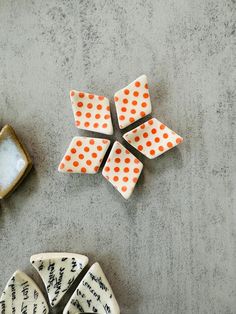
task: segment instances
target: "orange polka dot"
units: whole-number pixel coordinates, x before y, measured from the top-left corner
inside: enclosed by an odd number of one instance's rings
[[[99,124],[98,123],[94,123],[93,126],[94,128],[98,128]]]
[[[93,99],[94,97],[94,95],[93,94],[89,94],[88,98],[89,96],[89,99]]]
[[[137,129],[135,129],[131,131],[133,132],[131,133],[136,133],[137,131]]]
[[[145,124],[143,124],[139,127],[142,129],[145,129]]]
[[[104,100],[104,96],[99,96],[98,99],[100,100]]]
[[[144,93],[143,96],[144,98],[148,98],[149,96],[149,94],[148,93]]]
[[[77,95],[81,98],[83,98],[85,96],[84,93],[81,92]]]
[[[95,166],[94,169],[95,172],[98,172],[99,168],[99,166]]]
[[[160,146],[158,147],[159,151],[162,151],[160,152],[164,151],[164,147],[163,146]]]
[[[145,87],[147,90],[148,88],[148,84],[146,82]]]
[[[127,191],[127,187],[125,186],[123,186],[122,189],[123,192],[126,192]]]
[[[124,170],[125,173],[128,173],[129,172],[129,168],[127,167],[125,167]]]
[[[97,153],[93,152],[95,153],[92,153],[92,157],[95,158],[97,158]]]
[[[74,167],[78,167],[79,164],[78,161],[74,161],[73,164]]]
[[[138,148],[139,151],[142,151],[143,150],[143,146],[141,145],[139,145]]]
[[[160,139],[161,138],[157,137],[154,139],[157,144],[160,140]]]
[[[164,133],[163,136],[163,138],[167,139],[168,138],[168,134],[166,133]]]
[[[97,107],[98,110],[101,110],[102,109],[102,105],[100,104],[98,104]]]
[[[73,92],[72,90],[70,95],[73,97],[75,95],[74,90]]]
[[[123,177],[123,181],[126,182],[128,182],[129,178],[128,180],[128,177],[124,176],[126,177]]]
[[[82,141],[78,140],[76,143],[76,144],[79,148],[82,144]]]
[[[63,163],[60,164],[60,169],[63,169],[65,166],[65,164]]]
[[[122,112],[126,112],[127,110],[127,108],[126,107],[122,107],[121,110]]]
[[[108,114],[103,117],[106,119],[106,120],[110,118],[110,115]]]
[[[146,114],[143,110],[142,112],[141,110],[140,115],[142,117],[146,116]]]
[[[114,176],[113,179],[116,183],[119,179],[119,177],[118,176]]]
[[[134,168],[133,172],[134,170],[134,173],[139,173],[140,169],[139,171],[139,168]]]
[[[135,142],[137,142],[141,139],[139,138],[141,137],[137,136],[134,138]]]
[[[120,120],[124,120],[125,118],[125,116],[121,115],[119,117]]]
[[[108,123],[104,123],[102,126],[102,128],[107,128],[108,125],[106,124]]]
[[[129,118],[130,123],[132,123],[136,120],[132,117]]]
[[[92,103],[88,103],[87,106],[88,109],[92,109],[93,107]]]
[[[148,147],[152,145],[152,142],[151,141],[147,141],[146,143],[146,147],[147,145]]]
[[[83,107],[83,103],[82,102],[78,102],[77,105],[79,107]]]
[[[78,158],[79,156],[79,159],[84,159],[84,155],[83,154],[79,154]]]
[[[147,107],[147,103],[145,102],[144,102],[140,105],[144,108]]]
[[[87,112],[86,115],[87,118],[90,118],[91,117],[91,113]]]
[[[141,162],[136,158],[135,157],[134,161],[137,165],[138,164]]]
[[[73,170],[71,169],[67,169],[67,172],[73,172]]]
[[[130,153],[126,148],[125,152],[126,154],[130,154]]]
[[[123,101],[124,104],[127,104],[128,103],[128,99],[126,98],[124,98]]]
[[[111,171],[110,170],[110,167],[106,166],[104,170],[107,172]]]
[[[125,163],[130,163],[130,158],[125,158]]]
[[[120,161],[120,158],[115,158],[114,162],[115,160],[115,163],[120,163],[121,159]]]
[[[143,135],[144,138],[147,138],[148,137],[148,133],[146,132],[144,132]]]
[[[134,110],[133,108],[131,111],[131,114],[135,114],[136,112],[135,108]]]
[[[170,142],[168,142],[167,145],[170,149],[171,148],[173,147],[173,144]]]
[[[86,146],[85,148],[84,146],[84,151],[87,152],[91,151],[90,150],[90,148]]]
[[[109,141],[104,139],[102,140],[103,144],[107,144],[108,142]]]
[[[106,109],[109,113],[110,111],[110,107],[108,106],[107,105]]]
[[[121,153],[121,149],[117,148],[119,149],[116,149],[116,154],[120,154]]]
[[[140,87],[140,85],[141,85],[139,81],[136,81],[135,84],[136,87]]]
[[[98,145],[97,148],[98,151],[102,151],[102,146]]]
[[[177,138],[176,141],[177,145],[178,144],[182,142],[182,139],[181,138]]]
[[[116,102],[120,99],[116,96],[114,98],[115,103]]]
[[[155,150],[150,150],[150,155],[153,155],[151,156],[155,155]]]
[[[86,163],[89,167],[92,163],[92,161],[91,160],[87,160]]]
[[[157,132],[158,131],[154,128],[151,130],[152,134],[156,134]]]
[[[79,111],[77,111],[76,113],[76,117],[77,115],[78,117],[82,115],[83,114]]]
[[[80,126],[80,121],[75,121],[75,125],[78,126]]]
[[[160,128],[162,131],[165,127],[165,125],[163,124],[162,125],[161,123]]]
[[[135,100],[133,100],[132,103],[132,105],[137,105],[137,101]]]
[[[85,128],[86,127],[89,127],[90,123],[88,121],[84,123]]]
[[[154,123],[152,119],[148,121],[149,126],[150,125],[154,125],[152,124]]]
[[[100,114],[96,114],[95,117],[96,119],[100,119],[101,115]]]
[[[114,170],[115,172],[119,172],[120,170],[120,168],[119,167],[115,167]]]
[[[135,97],[138,97],[139,93],[138,91],[134,91],[133,94]]]
[[[130,91],[127,89],[125,89],[124,92],[127,96],[128,95]]]
[[[75,154],[76,153],[76,149],[74,148],[72,148],[71,151],[72,154]]]
[[[90,139],[89,143],[92,145],[95,143],[94,139]]]
[[[87,171],[85,167],[82,167],[81,170],[82,173],[86,173],[86,171]]]

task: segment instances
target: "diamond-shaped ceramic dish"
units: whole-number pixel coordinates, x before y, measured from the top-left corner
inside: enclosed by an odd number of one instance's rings
[[[7,197],[10,193],[14,191],[28,173],[32,166],[32,162],[30,157],[28,153],[18,138],[12,127],[9,124],[3,127],[0,133],[0,170],[1,174],[0,179],[0,199]]]

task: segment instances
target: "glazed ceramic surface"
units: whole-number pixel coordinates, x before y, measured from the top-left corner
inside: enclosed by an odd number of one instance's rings
[[[30,261],[41,277],[43,281],[49,297],[50,303],[52,307],[58,304],[61,299],[68,290],[74,281],[83,269],[88,263],[88,258],[83,255],[68,253],[40,253],[42,254],[33,255]]]
[[[149,92],[147,79],[146,75],[142,75],[134,81],[127,86],[115,93],[114,97],[115,105],[117,113],[118,121],[120,129],[122,129],[151,113],[152,109],[151,104]]]
[[[109,101],[106,97],[73,90],[70,94],[75,121],[75,125],[79,128],[82,129],[101,133],[110,135],[113,134],[113,129],[110,112],[110,108]]]
[[[127,149],[117,141],[116,141],[113,146],[111,150],[105,165],[102,172],[103,176],[121,193],[124,198],[128,199],[131,195],[138,180],[140,175],[143,168],[143,164]]]
[[[99,264],[95,262],[84,277],[69,301],[64,310],[62,314],[71,314],[88,313],[111,314],[119,314],[120,310],[117,302],[110,285],[107,280]]]
[[[138,150],[147,157],[151,159],[159,156],[182,142],[183,138],[170,129],[165,125],[161,122],[154,118],[153,118],[134,129],[124,134],[124,138],[127,142]]]
[[[1,314],[48,314],[48,307],[45,299],[42,293],[38,287],[33,280],[24,273],[18,270],[13,275],[7,284],[3,293],[0,299],[0,310]]]

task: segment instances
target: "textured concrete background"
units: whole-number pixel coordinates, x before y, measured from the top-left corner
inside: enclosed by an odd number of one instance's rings
[[[67,251],[87,254],[92,262],[96,260],[100,262],[112,286],[123,314],[196,313],[236,313],[236,228],[235,187],[235,124],[233,56],[235,1],[226,0],[90,1],[46,1],[0,0],[0,125],[12,124],[32,156],[35,168],[17,191],[8,199],[1,202],[0,217],[0,289],[2,290],[12,273],[19,267],[40,282],[29,263],[29,258],[33,253],[45,251]],[[131,200],[125,201],[101,175],[64,175],[57,172],[57,167],[72,137],[79,134],[89,134],[75,129],[68,91],[73,88],[105,95],[111,99],[112,113],[115,123],[116,132],[113,138],[121,139],[121,133],[118,129],[114,108],[113,93],[143,73],[148,75],[154,115],[184,137],[184,143],[155,160],[150,161],[135,153],[145,164],[143,173]]]

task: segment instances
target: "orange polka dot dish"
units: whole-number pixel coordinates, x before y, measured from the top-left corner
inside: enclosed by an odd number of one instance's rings
[[[146,75],[142,75],[134,81],[127,86],[120,90],[115,93],[114,97],[115,105],[117,113],[118,121],[120,129],[125,128],[133,123],[151,113],[152,110],[150,98],[147,79]]]
[[[99,169],[105,155],[110,144],[110,142],[108,139],[104,139],[87,137],[74,137],[71,142],[58,168],[58,172],[69,173],[82,173],[93,174],[97,173]]]
[[[121,194],[127,200],[131,195],[134,189],[143,168],[143,164],[130,152],[122,145],[117,141],[116,141],[113,146],[103,169],[102,174]]]
[[[123,137],[128,143],[134,147],[144,155],[150,159],[152,159],[157,157],[179,144],[183,141],[183,138],[170,129],[165,125],[156,119],[153,118],[134,129],[124,134]]]
[[[113,128],[111,119],[110,110],[109,100],[105,97],[79,91],[72,90],[70,93],[70,97],[75,121],[75,125],[80,129],[82,129],[101,133],[109,135],[113,134]]]

